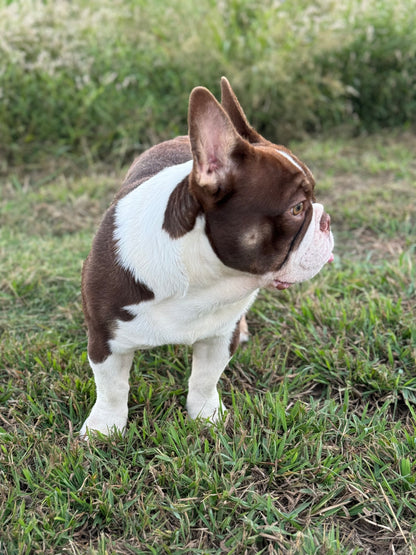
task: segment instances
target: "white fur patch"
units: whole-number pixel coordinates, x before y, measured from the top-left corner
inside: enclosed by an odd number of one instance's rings
[[[276,149],[275,149],[278,154],[280,154],[305,175],[305,173],[301,166],[297,163],[289,153]]]
[[[90,360],[90,364],[94,374],[96,387],[96,401],[92,410],[89,416],[81,428],[80,435],[85,436],[88,431],[98,431],[104,434],[108,434],[113,428],[123,431],[127,421],[128,411],[129,374],[133,356],[133,352],[121,355],[115,354],[110,355],[103,363],[95,363]]]
[[[257,224],[250,228],[244,229],[241,235],[241,243],[244,244],[247,249],[256,249],[260,242],[262,241],[263,235],[261,227]]]

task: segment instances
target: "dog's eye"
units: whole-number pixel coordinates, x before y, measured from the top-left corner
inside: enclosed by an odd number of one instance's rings
[[[291,211],[292,215],[296,216],[302,213],[304,209],[304,202],[300,202],[291,209]]]

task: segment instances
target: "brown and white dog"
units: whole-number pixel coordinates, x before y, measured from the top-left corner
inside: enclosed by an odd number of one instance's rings
[[[193,345],[193,358],[186,407],[191,418],[202,417],[215,421],[224,408],[217,393],[217,382],[239,342],[239,323],[255,299],[260,287],[284,288],[311,278],[332,258],[333,241],[329,218],[322,205],[314,202],[314,179],[309,169],[286,148],[267,141],[250,126],[227,80],[223,77],[221,106],[207,89],[197,86],[190,95],[188,116],[189,134],[154,146],[135,160],[121,189],[104,217],[84,266],[82,285],[83,307],[88,328],[88,355],[95,379],[97,399],[81,430],[81,435],[92,429],[107,434],[113,429],[124,430],[128,412],[129,373],[135,351],[171,343]]]

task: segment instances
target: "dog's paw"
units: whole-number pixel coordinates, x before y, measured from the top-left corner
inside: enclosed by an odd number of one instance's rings
[[[208,420],[212,423],[214,423],[221,419],[223,414],[226,412],[226,408],[219,398],[218,392],[207,398],[197,393],[193,392],[188,394],[186,406],[188,414],[191,419],[198,419]]]
[[[123,433],[127,423],[127,414],[121,413],[117,414],[113,412],[98,409],[94,406],[89,417],[85,421],[79,433],[80,437],[87,440],[89,432],[90,433],[98,432],[107,436],[113,433]]]
[[[239,339],[240,343],[245,343],[249,341],[250,335],[248,326],[247,321],[245,316],[243,316],[240,321],[239,324]]]

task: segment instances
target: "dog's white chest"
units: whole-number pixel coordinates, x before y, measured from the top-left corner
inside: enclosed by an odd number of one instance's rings
[[[222,335],[231,333],[240,317],[244,314],[256,297],[256,291],[240,299],[232,301],[225,299],[220,290],[214,288],[208,291],[191,291],[186,297],[166,299],[161,301],[153,300],[126,307],[134,318],[128,322],[119,321],[113,338],[110,342],[112,351],[123,351],[127,349],[141,349],[166,344],[193,344],[197,341],[217,335]]]

